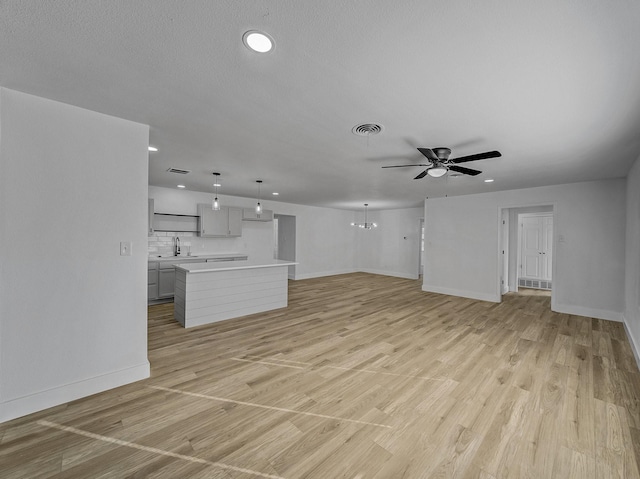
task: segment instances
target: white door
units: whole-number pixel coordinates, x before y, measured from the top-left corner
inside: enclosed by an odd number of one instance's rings
[[[544,216],[529,216],[521,215],[521,248],[520,277],[530,279],[547,280],[551,280],[552,269],[553,217],[548,215]]]
[[[542,279],[541,273],[542,271],[542,259],[541,255],[542,245],[542,226],[541,217],[523,217],[521,224],[521,238],[522,243],[521,248],[521,277],[536,279]]]

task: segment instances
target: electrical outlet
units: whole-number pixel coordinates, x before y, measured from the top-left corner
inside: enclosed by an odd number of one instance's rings
[[[131,256],[132,254],[132,242],[120,242],[120,255],[123,256]]]

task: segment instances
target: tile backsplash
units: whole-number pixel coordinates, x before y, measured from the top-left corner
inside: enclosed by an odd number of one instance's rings
[[[203,238],[194,232],[180,232],[156,231],[151,235],[148,236],[148,256],[168,256],[174,254],[175,237],[179,237],[180,241],[181,253],[186,254],[190,252],[194,255],[211,254],[244,253],[252,255],[263,248],[264,238],[256,237],[251,234],[250,227],[246,227],[242,237],[222,238]]]
[[[174,254],[175,237],[179,237],[181,250],[183,254],[190,251],[196,238],[196,233],[190,232],[155,232],[154,234],[148,236],[148,252],[149,256],[153,256],[160,255],[164,256]]]

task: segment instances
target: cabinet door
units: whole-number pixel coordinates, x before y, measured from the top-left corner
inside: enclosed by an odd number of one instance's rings
[[[242,232],[242,226],[243,212],[242,208],[228,207],[228,236],[241,236]]]
[[[158,298],[158,262],[148,262],[148,300],[154,300]]]
[[[205,237],[213,237],[228,236],[228,207],[223,207],[218,211],[211,210],[211,205],[205,204],[198,204],[198,214],[200,218],[199,235]]]
[[[159,270],[158,281],[158,297],[164,297],[173,296],[175,291],[175,269],[163,269]]]

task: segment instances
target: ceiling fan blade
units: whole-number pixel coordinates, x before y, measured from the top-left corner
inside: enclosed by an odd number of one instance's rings
[[[415,179],[420,179],[425,177],[426,176],[429,169],[428,167],[427,169],[423,171],[414,178]]]
[[[481,153],[462,157],[448,160],[455,164],[472,161],[500,157],[503,155],[498,151],[488,151],[490,152]]]
[[[435,162],[439,161],[439,159],[431,149],[427,148],[417,148],[418,150],[422,154],[431,161]]]
[[[447,168],[451,171],[452,171],[472,176],[475,176],[483,172],[480,172],[482,171],[462,167],[453,165],[452,165]]]
[[[401,165],[385,166],[381,167],[384,168],[390,168],[407,167],[411,167],[420,166],[422,167],[431,166],[427,164],[412,164],[410,165]]]

